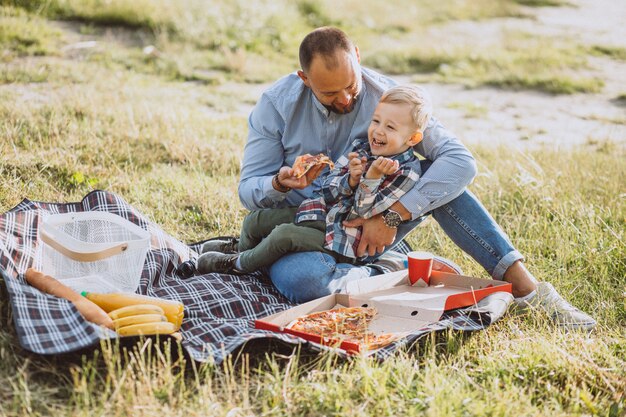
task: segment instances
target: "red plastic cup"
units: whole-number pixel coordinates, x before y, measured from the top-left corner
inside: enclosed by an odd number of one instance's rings
[[[408,268],[409,280],[411,285],[420,286],[424,287],[429,286],[431,271],[432,273],[433,259],[433,254],[429,252],[416,251],[408,253]]]

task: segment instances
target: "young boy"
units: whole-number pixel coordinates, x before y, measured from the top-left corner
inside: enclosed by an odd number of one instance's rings
[[[432,112],[432,105],[425,92],[417,86],[404,85],[391,88],[383,94],[374,112],[368,131],[368,138],[354,140],[352,151],[340,158],[323,182],[322,188],[298,207],[257,210],[250,213],[244,220],[239,242],[219,240],[207,241],[202,248],[202,253],[197,262],[197,270],[201,273],[215,272],[226,273],[247,273],[272,264],[288,252],[320,251],[333,255],[338,262],[357,263],[362,260],[356,254],[362,232],[361,228],[344,227],[343,221],[358,217],[369,218],[386,211],[408,191],[413,187],[419,178],[420,164],[413,151],[413,146],[420,142]]]

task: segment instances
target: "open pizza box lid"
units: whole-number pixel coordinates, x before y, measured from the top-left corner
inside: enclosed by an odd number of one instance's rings
[[[357,343],[336,340],[293,330],[287,327],[295,320],[312,313],[343,307],[374,307],[378,312],[368,326],[368,330],[376,335],[393,333],[400,337],[419,330],[439,320],[445,311],[476,304],[488,295],[498,291],[511,292],[511,284],[505,282],[434,271],[430,279],[430,286],[422,287],[409,285],[407,269],[366,279],[351,282],[346,286],[347,294],[334,294],[319,298],[279,313],[255,320],[255,328],[294,335],[318,344],[333,346],[351,353],[367,353],[367,349]]]

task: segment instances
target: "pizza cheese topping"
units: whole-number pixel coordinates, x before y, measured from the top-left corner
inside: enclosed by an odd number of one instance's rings
[[[325,164],[329,165],[330,169],[334,169],[334,165],[330,158],[322,153],[316,155],[305,154],[297,157],[294,163],[292,168],[295,176],[299,178],[303,176],[313,167],[317,165]]]
[[[386,346],[398,338],[393,334],[388,334],[376,335],[368,330],[368,326],[377,313],[376,309],[368,307],[346,307],[312,313],[308,315],[297,319],[288,326],[292,330],[310,334],[339,341],[344,341],[357,344],[369,350],[377,349]]]

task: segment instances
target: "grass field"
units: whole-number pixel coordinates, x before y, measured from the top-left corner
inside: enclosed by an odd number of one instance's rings
[[[504,19],[528,20],[543,7],[572,7],[567,1],[538,0],[344,1],[283,1],[51,0],[0,0],[0,211],[5,212],[24,198],[46,201],[76,201],[92,189],[106,189],[118,193],[177,239],[190,242],[221,234],[237,234],[245,211],[235,197],[248,111],[265,84],[296,68],[298,41],[314,26],[329,24],[342,26],[361,46],[363,62],[382,71],[434,83],[460,84],[472,88],[491,85],[495,91],[530,91],[534,94],[597,96],[608,87],[590,71],[594,58],[620,64],[626,57],[625,45],[584,44],[574,39],[548,37],[516,30],[481,40],[481,48],[471,51],[472,40],[440,35],[451,25],[492,25]],[[0,416],[64,415],[298,416],[515,416],[626,415],[626,246],[624,240],[626,226],[625,147],[610,136],[593,136],[579,147],[520,150],[483,143],[470,146],[479,163],[480,173],[471,187],[527,258],[527,265],[538,278],[551,282],[570,302],[594,315],[600,325],[592,334],[555,331],[543,314],[508,315],[486,331],[467,337],[452,332],[431,338],[381,364],[363,359],[344,361],[332,356],[260,354],[235,358],[223,365],[186,363],[166,349],[145,345],[124,353],[112,345],[69,362],[30,356],[18,344],[5,290],[0,299]],[[448,240],[433,221],[411,234],[411,244],[457,261],[469,275],[486,276],[485,272]],[[479,119],[489,110],[483,104],[453,103]],[[614,106],[623,106],[626,89],[616,92]],[[625,118],[605,118],[608,126],[623,126]]]

